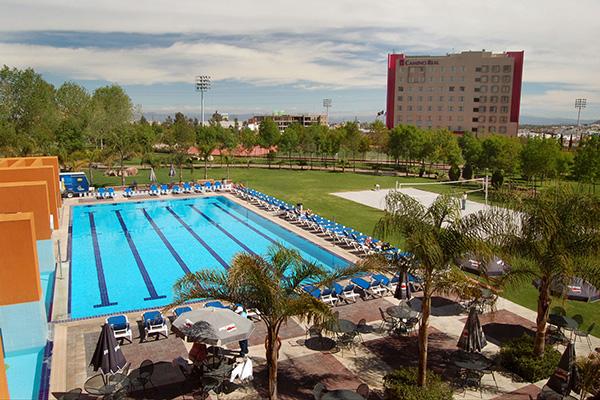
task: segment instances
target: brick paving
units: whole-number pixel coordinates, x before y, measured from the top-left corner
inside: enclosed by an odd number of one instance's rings
[[[516,390],[502,395],[494,398],[493,400],[527,400],[536,399],[538,394],[541,390],[537,385],[533,384],[529,384]]]

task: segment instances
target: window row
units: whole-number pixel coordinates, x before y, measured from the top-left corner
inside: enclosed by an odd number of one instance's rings
[[[420,106],[422,105],[415,106],[409,105],[403,108],[402,104],[397,106],[398,111],[426,111],[431,112],[435,110],[439,112],[443,112],[445,110],[449,112],[463,112],[465,108],[461,105],[457,106],[448,106],[446,107],[441,105],[436,107],[430,106]]]
[[[455,100],[459,102],[464,102],[464,96],[448,96],[447,98],[444,96],[412,96],[410,95],[405,97],[408,102],[416,101],[421,102],[426,101],[431,102],[436,101],[443,102],[447,101],[450,102],[454,102]],[[404,101],[405,96],[401,95],[396,97],[398,101]]]
[[[408,86],[406,88],[406,92],[437,92],[435,91],[444,92],[446,91],[451,92],[458,91],[463,92],[466,90],[465,86],[447,86],[435,87],[437,88],[431,87],[425,88],[421,86],[416,87]],[[398,86],[398,92],[404,92],[405,90],[404,86]],[[476,90],[477,92],[477,87]]]
[[[513,70],[511,65],[506,65],[502,66],[498,65],[483,65],[480,67],[476,67],[476,72],[487,73],[491,71],[493,73],[498,73],[501,71],[504,73],[509,73]]]
[[[402,115],[397,118],[398,122],[412,122],[414,121],[419,122],[424,121],[428,122],[433,121],[443,122],[444,121],[448,121],[453,122],[451,121],[463,122],[465,117],[461,116],[455,117],[451,116],[445,117],[441,116],[433,117],[430,115],[425,117],[419,116],[415,117],[411,116],[405,118],[404,119]]]
[[[465,82],[465,76],[443,76],[439,77],[420,75],[414,75],[410,74],[406,79],[406,83],[423,83],[427,82],[431,83],[438,82]],[[404,78],[401,76],[397,78],[399,83],[404,82]]]
[[[497,103],[500,99],[501,103],[509,103],[510,99],[509,96],[500,96],[502,97],[496,96],[490,96],[489,98],[486,96],[480,96],[476,101],[478,102],[485,103],[489,102],[492,103]]]

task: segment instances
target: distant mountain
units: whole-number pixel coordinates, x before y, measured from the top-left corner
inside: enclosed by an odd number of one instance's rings
[[[557,117],[543,117],[522,115],[520,118],[520,124],[527,125],[555,125],[559,124],[561,125],[576,124],[578,120],[574,119]],[[584,119],[580,120],[580,124],[587,124],[594,123],[594,119],[585,120]]]

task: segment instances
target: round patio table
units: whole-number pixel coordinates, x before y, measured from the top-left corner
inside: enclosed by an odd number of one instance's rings
[[[365,400],[365,398],[359,394],[352,390],[348,390],[342,389],[344,390],[334,390],[326,392],[320,399],[323,400]]]
[[[567,316],[563,316],[555,314],[550,314],[548,318],[549,319],[549,323],[556,326],[560,328],[565,328],[570,330],[574,330],[578,328],[579,324],[574,319]]]
[[[118,373],[108,376],[107,382],[102,375],[94,375],[85,382],[84,388],[87,393],[97,396],[107,396],[109,397],[121,389],[129,385],[129,378],[123,374]]]
[[[410,308],[406,305],[400,305],[398,306],[391,306],[386,309],[386,313],[394,318],[402,320],[402,319],[406,319],[413,318],[418,316],[418,312]]]
[[[488,369],[492,364],[490,361],[482,358],[477,359],[463,360],[455,360],[454,363],[456,366],[462,369],[477,371],[482,371]]]
[[[343,319],[338,320],[328,324],[327,329],[328,331],[336,333],[351,333],[357,329],[357,324],[349,320]]]

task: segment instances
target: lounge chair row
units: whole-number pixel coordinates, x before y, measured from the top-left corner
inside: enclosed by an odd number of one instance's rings
[[[388,244],[366,235],[358,231],[315,214],[309,213],[291,205],[283,201],[250,188],[242,187],[238,187],[233,190],[235,194],[251,203],[271,211],[276,212],[288,220],[297,224],[306,229],[326,235],[335,242],[367,255],[377,253],[394,254],[401,252],[398,248],[393,247]]]
[[[334,306],[344,303],[355,302],[357,297],[361,297],[361,291],[365,300],[381,297],[394,294],[400,281],[398,273],[391,278],[382,274],[373,274],[369,276],[355,277],[350,279],[350,283],[343,285],[337,282],[329,288],[320,289],[312,285],[307,285],[303,286],[303,290],[307,293],[329,305]],[[412,291],[418,291],[422,289],[419,279],[409,274],[409,282]]]

